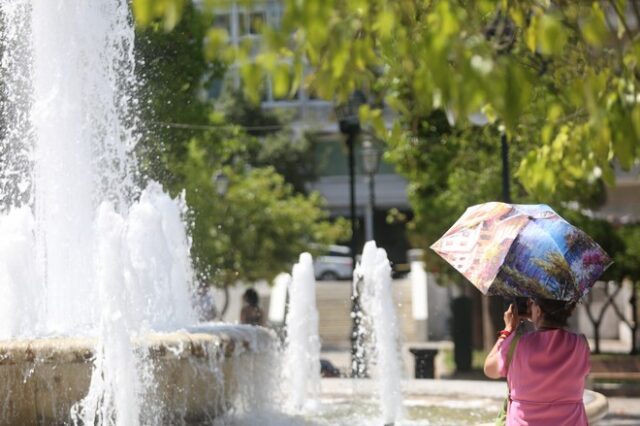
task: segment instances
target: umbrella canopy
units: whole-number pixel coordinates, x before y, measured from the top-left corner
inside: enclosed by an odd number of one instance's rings
[[[605,251],[584,232],[568,223],[547,205],[515,205],[497,202],[490,202],[468,208],[462,216],[431,248],[466,277],[484,294],[510,296],[538,297],[560,300],[577,300],[586,294],[612,261]]]

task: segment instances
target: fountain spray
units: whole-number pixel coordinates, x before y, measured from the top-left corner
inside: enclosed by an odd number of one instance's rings
[[[320,342],[318,334],[318,314],[316,304],[316,295],[315,280],[312,257],[309,253],[302,253],[297,264],[293,266],[292,277],[289,289],[289,310],[286,323],[287,334],[285,356],[285,375],[289,384],[289,399],[290,409],[297,412],[313,407],[320,392],[320,363],[319,359],[320,347]]]
[[[394,302],[390,263],[385,250],[377,247],[374,241],[369,241],[365,245],[361,262],[356,272],[361,275],[364,281],[361,298],[367,319],[364,324],[370,328],[371,342],[370,346],[373,350],[373,360],[378,368],[376,377],[381,410],[385,425],[391,425],[402,417],[402,400],[401,379],[402,373],[400,351],[399,323]]]
[[[14,319],[0,326],[0,339],[64,336],[97,337],[92,382],[88,395],[74,410],[75,421],[86,424],[133,425],[146,422],[143,411],[145,392],[154,386],[143,378],[144,356],[134,349],[133,341],[149,330],[161,331],[188,326],[195,321],[191,301],[192,270],[189,255],[190,243],[181,218],[185,207],[182,199],[170,199],[157,183],[150,183],[143,191],[134,184],[137,174],[133,149],[138,141],[133,21],[128,0],[56,1],[26,0],[3,0],[0,5],[2,118],[6,127],[0,145],[0,292],[11,305],[3,305],[2,314]]]

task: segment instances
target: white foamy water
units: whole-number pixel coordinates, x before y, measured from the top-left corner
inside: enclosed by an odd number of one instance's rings
[[[35,225],[31,210],[27,207],[20,207],[12,210],[5,214],[0,214],[0,337],[7,337],[29,335],[44,327],[41,321],[42,302],[39,298],[41,289],[41,281],[36,272],[34,257],[35,249],[34,229]]]
[[[288,402],[291,410],[300,412],[306,408],[312,408],[319,396],[320,390],[320,342],[318,332],[318,313],[316,305],[316,284],[312,256],[308,253],[301,253],[298,263],[294,265],[289,290],[289,310],[286,322],[287,338],[285,353],[284,374],[287,385]]]
[[[153,385],[144,356],[134,349],[133,340],[150,330],[173,330],[195,322],[191,301],[192,271],[189,256],[190,243],[181,218],[186,208],[182,199],[171,199],[157,183],[150,183],[143,192],[133,185],[135,170],[132,151],[136,143],[134,30],[128,0],[3,0],[0,6],[2,25],[2,117],[7,127],[0,144],[0,339],[67,335],[98,336],[91,388],[85,399],[74,407],[74,420],[84,424],[130,425],[151,423],[157,413],[143,413],[141,409],[155,405],[143,400]]]
[[[190,383],[175,384],[186,375],[214,377],[210,386],[191,391],[214,403],[203,415],[205,424],[238,424],[236,418],[248,418],[252,424],[281,424],[287,420],[280,407],[288,403],[292,411],[301,412],[319,404],[320,381],[318,315],[315,305],[315,283],[311,255],[304,253],[293,270],[284,369],[287,400],[280,396],[278,353],[268,344],[258,342],[257,327],[189,328],[196,318],[191,305],[192,270],[189,256],[190,242],[181,218],[185,211],[184,198],[172,199],[153,181],[142,190],[133,183],[137,172],[132,152],[137,142],[135,106],[134,33],[128,0],[1,0],[0,9],[2,50],[0,87],[4,100],[0,110],[6,127],[0,145],[0,339],[36,338],[46,336],[97,336],[90,387],[85,397],[73,406],[70,417],[75,424],[125,426],[186,423],[188,400],[180,401],[180,394]],[[373,246],[366,247],[363,262],[367,311],[378,348],[374,353],[380,377],[381,412],[386,424],[398,419],[400,368],[392,362],[397,333],[387,258]],[[189,360],[180,377],[168,375],[149,358],[144,347],[150,332],[174,331],[180,329],[225,333],[234,340],[233,353],[225,355],[214,341]],[[190,349],[181,343],[164,349],[178,356]],[[170,393],[179,401],[166,408],[162,396]],[[255,357],[241,356],[245,350],[258,352]]]
[[[377,388],[380,408],[384,424],[393,424],[402,417],[402,404],[403,398],[401,386],[402,368],[400,351],[401,345],[399,333],[399,325],[393,294],[391,267],[385,250],[377,247],[374,241],[370,241],[365,244],[361,262],[356,273],[363,276],[364,283],[361,295],[361,302],[367,321],[363,323],[370,328],[369,333],[373,341],[369,347],[372,354],[371,363],[375,364]]]
[[[135,425],[140,418],[145,424],[162,410],[151,401],[145,401],[155,411],[141,416],[140,409],[143,399],[153,386],[152,377],[142,374],[144,358],[142,352],[135,354],[132,340],[149,330],[170,330],[196,322],[190,302],[191,265],[188,256],[189,244],[180,215],[181,204],[167,196],[158,184],[152,183],[142,193],[139,200],[132,205],[126,218],[118,214],[110,202],[102,202],[97,219],[98,246],[96,260],[96,281],[101,312],[97,353],[89,394],[76,408],[75,419],[80,424],[91,424],[95,418],[99,424],[113,424],[118,426]]]
[[[186,208],[182,199],[174,200],[164,193],[160,185],[152,182],[142,193],[138,202],[133,204],[129,212],[126,229],[122,243],[122,250],[128,253],[126,282],[126,286],[130,296],[127,300],[129,307],[128,311],[134,315],[133,322],[140,327],[156,330],[172,330],[196,322],[196,316],[191,304],[191,292],[193,273],[189,256],[190,244],[181,218]]]
[[[21,330],[21,334],[78,334],[93,332],[100,317],[96,279],[98,235],[95,228],[98,207],[104,200],[112,203],[119,214],[127,214],[135,189],[133,185],[134,160],[130,152],[137,140],[134,136],[131,89],[135,86],[133,48],[134,34],[127,0],[60,1],[4,0],[0,6],[2,25],[3,118],[7,127],[1,145],[2,210],[7,218],[14,215],[13,209],[28,205],[33,215],[33,229],[25,232],[24,239],[35,240],[33,275],[38,282],[39,321],[33,321],[32,330]]]
[[[88,396],[74,408],[74,420],[80,424],[120,425],[137,424],[140,417],[140,384],[138,374],[138,368],[130,337],[133,325],[128,311],[124,309],[127,305],[127,288],[125,274],[126,261],[123,249],[123,241],[126,223],[109,202],[105,202],[100,207],[97,222],[97,228],[99,239],[97,250],[97,283],[100,303],[102,304],[102,316],[100,320],[100,337],[95,364]]]
[[[0,148],[0,211],[5,211],[11,207],[18,207],[32,202],[32,192],[31,171],[33,163],[33,134],[29,118],[32,100],[31,91],[31,57],[30,38],[31,28],[29,18],[30,3],[26,1],[7,0],[0,2],[0,18],[3,24],[0,39],[3,47],[0,58],[0,71],[2,75],[0,86],[2,93],[0,112],[3,125]]]
[[[129,86],[133,80],[133,47],[134,33],[129,21],[128,1],[124,0],[95,0],[88,2],[72,0],[52,1],[33,0],[31,4],[32,96],[30,118],[35,140],[33,181],[36,224],[37,258],[45,284],[47,326],[54,334],[94,327],[98,318],[96,285],[86,285],[95,281],[96,260],[94,255],[98,242],[94,229],[98,205],[105,200],[111,201],[119,212],[126,213],[129,202],[127,195],[132,190],[131,177],[132,156],[128,153],[136,141],[126,123],[131,120],[128,97],[120,88]]]

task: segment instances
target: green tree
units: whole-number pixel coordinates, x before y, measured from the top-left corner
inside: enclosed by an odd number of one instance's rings
[[[203,95],[213,80],[222,78],[226,67],[219,61],[207,61],[204,56],[204,42],[210,21],[207,15],[192,7],[182,8],[180,24],[170,33],[161,32],[156,24],[143,28],[137,28],[136,37],[137,76],[140,82],[138,90],[138,94],[143,132],[141,140],[137,147],[137,153],[145,176],[159,181],[172,187],[175,183],[168,171],[169,163],[174,160],[181,160],[186,154],[187,146],[185,142],[194,137],[204,137],[212,131],[210,122],[211,104]]]
[[[284,177],[286,182],[292,185],[295,191],[299,193],[307,193],[307,184],[316,180],[318,166],[315,161],[312,139],[306,134],[298,135],[286,124],[292,119],[286,114],[264,109],[258,104],[249,100],[241,90],[227,90],[216,104],[218,110],[224,117],[225,122],[237,124],[246,130],[247,135],[255,137],[256,143],[252,144],[248,153],[248,159],[253,167],[262,167],[267,166],[274,167],[277,172]]]
[[[279,28],[264,28],[264,51],[255,57],[248,54],[246,46],[227,46],[228,36],[221,28],[209,31],[207,51],[210,57],[237,63],[247,95],[257,100],[268,75],[278,96],[294,93],[299,84],[323,98],[342,102],[357,89],[366,91],[372,103],[360,109],[360,115],[388,145],[387,156],[409,180],[409,195],[415,214],[413,237],[417,246],[426,247],[442,234],[469,204],[500,198],[499,137],[506,133],[510,149],[509,161],[517,179],[512,197],[518,202],[548,202],[558,209],[563,201],[576,201],[580,207],[597,206],[603,199],[603,182],[614,184],[616,165],[628,169],[640,159],[640,106],[638,102],[640,43],[637,26],[631,26],[630,21],[640,22],[640,9],[636,2],[623,0],[591,1],[434,0],[430,1],[402,0],[283,0],[283,13]],[[635,254],[617,245],[616,232],[606,234],[612,255],[627,265],[627,272],[638,262]],[[392,128],[386,128],[379,106],[383,104],[397,112]],[[141,26],[162,18],[161,14],[136,15]],[[482,129],[472,125],[470,118],[481,113],[489,121]],[[452,272],[430,256],[431,268]],[[205,3],[213,8],[226,2],[211,0]],[[581,215],[584,225],[591,220]],[[154,0],[133,0],[150,4]]]
[[[625,15],[638,12],[633,2],[516,2],[444,0],[427,2],[378,0],[341,2],[312,0],[303,2],[284,0],[280,28],[264,28],[265,51],[253,58],[241,47],[230,50],[224,43],[228,38],[221,29],[211,29],[207,36],[209,57],[236,62],[240,67],[247,93],[257,99],[265,76],[269,74],[280,94],[292,93],[301,83],[324,98],[343,100],[356,89],[365,89],[376,102],[383,102],[399,114],[391,131],[384,128],[380,111],[373,108],[363,108],[361,113],[389,143],[392,157],[423,154],[412,150],[434,112],[445,110],[456,119],[455,128],[464,130],[469,127],[468,115],[482,111],[489,120],[489,126],[507,132],[510,142],[524,151],[516,163],[517,175],[522,186],[538,200],[572,199],[578,188],[602,178],[613,183],[613,158],[628,168],[638,156],[638,120],[633,119],[640,111],[636,103],[638,39],[626,23]],[[163,17],[161,12],[136,15],[142,25]],[[214,8],[220,3],[213,0],[204,3]],[[612,20],[606,18],[617,12],[619,17]],[[401,166],[403,173],[410,176],[412,172]]]
[[[231,164],[224,166],[220,161],[217,141],[194,138],[188,143],[188,153],[184,161],[176,163],[172,171],[186,190],[186,199],[191,211],[194,259],[200,271],[205,271],[215,284],[221,286],[231,285],[240,280],[251,282],[260,279],[271,280],[278,273],[289,269],[300,252],[312,250],[314,243],[326,245],[349,236],[345,221],[330,222],[322,200],[318,194],[296,194],[293,189],[273,167],[252,168],[239,155]],[[217,194],[212,179],[212,171],[222,171],[229,180],[228,191],[224,194]],[[226,137],[226,144],[243,143],[241,136],[236,139]]]
[[[282,49],[290,40],[284,35],[296,31],[290,54],[308,60],[315,71],[306,81],[324,96],[346,95],[355,88],[366,88],[396,110],[401,115],[390,138],[401,138],[403,133],[415,134],[425,116],[435,109],[445,109],[457,118],[458,126],[464,127],[470,114],[482,110],[492,123],[503,126],[512,142],[535,141],[519,164],[518,175],[524,187],[539,199],[553,192],[568,194],[586,180],[601,177],[613,183],[613,159],[628,169],[639,156],[640,107],[637,102],[639,38],[627,23],[627,17],[640,18],[636,3],[623,1],[563,2],[433,1],[425,2],[377,0],[348,2],[285,2],[282,30],[267,37],[272,46]],[[267,64],[271,50],[256,60]]]
[[[224,76],[225,66],[222,62],[205,60],[204,42],[208,28],[209,16],[187,4],[182,13],[182,18],[171,32],[161,32],[156,24],[138,30],[137,47],[140,60],[138,71],[144,80],[139,92],[143,107],[143,123],[147,125],[137,149],[145,175],[161,182],[174,195],[184,191],[189,210],[189,222],[192,239],[192,257],[202,282],[226,287],[240,281],[270,280],[279,272],[289,269],[299,253],[312,248],[314,243],[329,244],[338,239],[348,238],[348,229],[342,220],[331,222],[319,195],[296,193],[292,185],[268,163],[270,158],[286,165],[286,158],[267,154],[272,142],[282,145],[283,136],[272,130],[268,134],[252,135],[243,126],[256,127],[247,121],[254,111],[241,108],[243,100],[231,96],[218,110],[205,94],[213,81]],[[229,181],[228,191],[222,195],[217,193],[213,178],[217,172],[224,172]],[[274,121],[276,127],[286,129],[280,121]]]
[[[254,58],[240,47],[229,48],[224,30],[210,30],[207,49],[210,57],[238,63],[247,93],[257,99],[264,78],[268,74],[281,94],[293,93],[299,84],[327,99],[344,100],[356,89],[366,90],[374,106],[361,107],[361,118],[369,123],[388,144],[388,157],[409,180],[409,194],[416,216],[414,237],[421,247],[433,242],[447,226],[469,204],[500,198],[499,136],[504,132],[508,135],[511,163],[517,179],[513,196],[516,201],[548,202],[558,209],[561,201],[577,201],[580,207],[594,207],[603,201],[603,182],[614,184],[614,167],[629,168],[640,159],[640,126],[639,83],[640,35],[631,23],[640,21],[640,9],[635,2],[620,0],[572,2],[549,1],[439,0],[420,2],[413,0],[298,1],[283,0],[283,14],[279,28],[264,28],[265,50]],[[378,106],[383,102],[398,114],[391,129],[385,128]],[[469,118],[481,112],[489,122],[481,129],[472,125]],[[148,14],[138,21],[144,25],[163,16]],[[205,3],[214,9],[220,2],[213,0]],[[578,219],[588,228],[588,218]]]
[[[284,0],[281,28],[265,28],[266,51],[254,58],[240,51],[230,56],[239,62],[248,92],[257,95],[265,73],[269,73],[282,93],[290,92],[299,84],[305,84],[327,99],[343,99],[356,89],[364,88],[400,113],[397,125],[387,136],[377,112],[371,116],[380,132],[393,140],[414,133],[421,120],[433,110],[444,108],[454,114],[463,126],[469,114],[483,110],[493,123],[503,126],[511,140],[530,140],[536,143],[519,163],[518,176],[528,191],[541,198],[551,192],[575,189],[585,179],[604,178],[609,184],[614,182],[613,159],[627,169],[639,158],[640,112],[638,101],[640,38],[629,22],[640,19],[640,9],[635,2],[621,0],[577,2],[539,1],[447,0],[419,2],[412,0],[303,1]],[[212,51],[222,54],[224,37],[219,30],[210,40]],[[146,23],[163,13],[137,15],[139,22]],[[303,62],[309,63],[312,72],[303,76]],[[151,4],[153,0],[136,0],[140,3]],[[218,2],[214,0],[206,3],[215,7]]]
[[[626,277],[638,283],[640,275],[640,244],[638,239],[640,235],[640,226],[636,224],[622,225],[614,224],[603,219],[597,219],[571,209],[564,209],[559,212],[570,222],[583,230],[595,240],[608,253],[613,257],[614,264],[604,273],[603,279],[621,282]]]

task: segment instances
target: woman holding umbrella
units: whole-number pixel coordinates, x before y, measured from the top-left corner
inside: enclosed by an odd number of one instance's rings
[[[521,335],[517,330],[520,320],[513,304],[504,314],[505,328],[499,333],[497,341],[485,361],[484,372],[490,378],[506,377],[509,389],[509,398],[506,420],[506,425],[587,425],[588,421],[582,399],[585,380],[590,368],[589,358],[590,350],[585,337],[566,330],[567,321],[575,307],[575,303],[545,299],[531,299],[529,305],[535,331]]]
[[[518,205],[493,202],[470,207],[462,216],[431,248],[462,274],[485,295],[529,298],[530,319],[536,330],[526,334],[517,329],[521,319],[513,305],[504,313],[505,329],[499,332],[497,341],[485,362],[484,371],[491,378],[506,377],[510,392],[506,416],[506,425],[587,425],[587,420],[582,400],[585,378],[589,370],[589,347],[584,337],[566,330],[567,321],[577,302],[586,294],[612,261],[600,246],[581,230],[571,225],[547,205]]]

